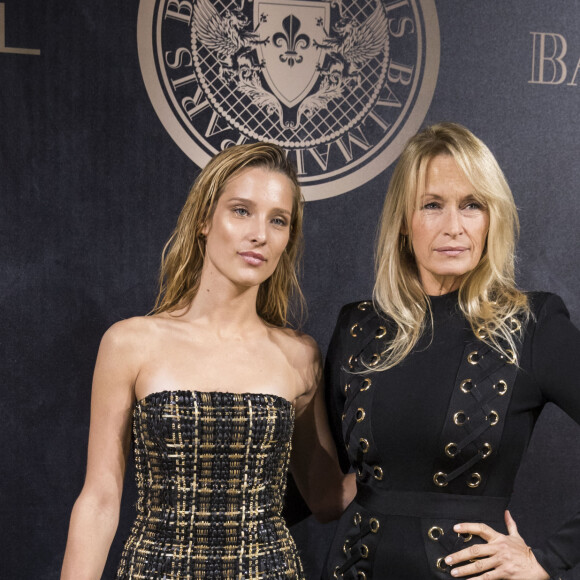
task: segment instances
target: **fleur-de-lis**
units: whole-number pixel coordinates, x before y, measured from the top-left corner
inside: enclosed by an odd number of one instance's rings
[[[310,39],[308,35],[304,34],[298,34],[301,26],[300,20],[292,14],[284,19],[282,23],[284,29],[284,33],[280,32],[274,34],[273,39],[274,45],[281,48],[284,43],[286,46],[286,51],[279,56],[280,60],[292,67],[297,63],[303,62],[303,56],[298,54],[297,50],[306,50],[310,45]]]

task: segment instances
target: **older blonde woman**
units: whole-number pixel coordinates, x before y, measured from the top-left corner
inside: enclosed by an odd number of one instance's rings
[[[515,205],[505,178],[490,150],[465,127],[445,122],[428,128],[409,141],[393,174],[383,209],[376,258],[376,279],[373,300],[347,305],[342,309],[328,353],[326,370],[328,406],[343,469],[355,468],[358,493],[340,520],[325,570],[328,578],[398,580],[461,577],[496,579],[541,580],[554,577],[580,560],[580,513],[542,545],[531,549],[520,536],[507,508],[515,476],[541,408],[551,400],[580,423],[580,337],[559,297],[551,294],[520,292],[514,282],[514,241],[518,223]]]

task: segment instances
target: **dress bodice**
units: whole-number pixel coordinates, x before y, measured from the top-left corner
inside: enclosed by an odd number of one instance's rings
[[[124,550],[117,578],[182,578],[189,577],[222,578],[302,578],[302,568],[281,514],[293,432],[294,409],[290,402],[280,396],[252,393],[209,392],[177,390],[153,393],[136,403],[133,419],[133,436],[138,494],[137,517]]]

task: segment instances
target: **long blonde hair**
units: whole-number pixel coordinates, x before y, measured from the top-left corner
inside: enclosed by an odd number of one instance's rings
[[[396,323],[397,330],[375,369],[382,370],[395,366],[409,354],[426,328],[427,320],[432,319],[429,299],[422,287],[412,249],[411,217],[416,208],[418,194],[424,189],[428,162],[438,155],[450,155],[475,189],[475,197],[486,209],[489,215],[489,227],[486,243],[480,260],[476,267],[461,279],[458,295],[459,306],[476,334],[502,354],[511,358],[517,351],[514,338],[514,330],[517,326],[516,318],[526,320],[530,313],[526,295],[516,288],[514,275],[515,239],[519,231],[519,222],[513,197],[504,175],[489,148],[463,126],[453,123],[441,123],[427,128],[412,138],[407,144],[397,164],[390,182],[381,217],[375,260],[376,281],[373,292],[373,301],[377,310],[386,314]]]
[[[190,305],[199,288],[205,252],[205,239],[202,233],[203,228],[211,219],[218,200],[227,182],[247,168],[261,168],[285,175],[292,184],[293,196],[293,208],[290,223],[289,241],[272,276],[260,285],[257,297],[257,312],[266,322],[281,327],[288,323],[289,298],[294,297],[299,310],[303,309],[304,300],[298,281],[297,270],[302,250],[302,235],[303,199],[295,170],[282,149],[276,145],[258,142],[230,147],[213,157],[197,178],[191,189],[178,219],[176,227],[163,251],[159,283],[159,291],[152,314],[168,312]]]

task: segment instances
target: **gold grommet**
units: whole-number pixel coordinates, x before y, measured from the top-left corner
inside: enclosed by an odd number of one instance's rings
[[[374,367],[379,363],[380,359],[380,355],[376,353],[371,357],[371,359],[368,364],[369,367]]]
[[[443,557],[442,557],[438,559],[436,563],[436,567],[440,570],[444,572],[447,572],[449,569],[450,568],[446,565]]]
[[[374,518],[370,518],[369,523],[370,529],[372,533],[377,533],[379,529],[380,525],[380,523],[378,519],[373,517]]]
[[[365,391],[369,389],[372,383],[372,382],[370,378],[365,378],[363,382],[361,388],[360,386],[360,391]]]
[[[356,512],[353,517],[353,522],[355,526],[359,526],[362,520],[362,517],[360,513]]]
[[[507,349],[506,348],[505,353],[507,356],[507,363],[510,364],[515,364],[516,362],[516,356],[513,351],[512,349]]]
[[[373,471],[373,477],[377,480],[379,481],[383,479],[384,474],[382,468],[379,466],[374,466]]]
[[[334,577],[338,579],[338,571],[340,567],[338,566],[336,566],[333,573]]]
[[[354,369],[354,364],[357,360],[357,358],[355,355],[351,355],[348,360],[348,365],[350,369]]]
[[[480,451],[482,460],[488,457],[492,452],[492,446],[487,442],[485,443],[484,443],[481,450]]]
[[[467,357],[468,362],[473,365],[476,365],[479,361],[479,355],[478,351],[472,351]]]
[[[465,414],[463,410],[460,410],[454,414],[453,419],[454,423],[459,426],[463,426],[469,419]]]
[[[498,395],[502,396],[505,395],[508,389],[508,386],[505,380],[499,380],[497,384],[492,387],[497,391]]]
[[[453,458],[457,455],[458,451],[457,443],[451,442],[445,446],[445,453],[448,457]]]
[[[364,301],[364,302],[359,303],[357,307],[359,310],[364,311],[369,310],[372,305],[372,303],[368,301]]]
[[[382,326],[379,326],[375,333],[375,339],[380,339],[384,337],[386,335],[387,331],[386,327]]]
[[[346,417],[345,413],[344,412],[341,416],[341,421],[344,421]]]
[[[347,538],[344,543],[342,549],[344,554],[347,555],[348,555],[349,545],[349,541]]]
[[[346,384],[345,383],[344,389],[344,393],[347,394],[349,389],[350,389],[350,383]]]
[[[448,485],[448,483],[446,479],[447,475],[443,472],[438,472],[433,476],[433,480],[436,485],[440,487],[444,487]]]
[[[356,337],[358,335],[356,331],[357,328],[361,330],[362,332],[362,328],[358,323],[354,323],[356,324],[353,324],[350,330],[350,333],[352,337]]]
[[[499,416],[497,412],[494,410],[492,410],[488,416],[489,417],[487,417],[490,422],[490,425],[493,426],[497,424],[499,420]]]
[[[471,379],[465,379],[460,385],[460,390],[464,393],[469,393],[473,387],[473,383]]]
[[[365,417],[365,412],[364,408],[358,408],[356,414],[356,421],[359,422],[363,421]]]
[[[521,324],[519,320],[516,318],[511,318],[510,323],[511,327],[510,332],[513,334],[519,332],[521,328]]]
[[[467,482],[467,485],[471,488],[477,488],[480,484],[482,480],[482,478],[480,474],[476,472],[473,472],[470,477],[470,481]]]
[[[357,475],[358,477],[362,477],[363,476],[363,472],[362,468],[358,467],[360,468],[357,468]]]
[[[438,526],[432,526],[428,531],[428,537],[433,541],[437,541],[441,538],[440,537],[444,535],[444,532],[442,528]]]
[[[473,534],[466,533],[458,533],[458,536],[463,538],[464,543],[470,542],[473,536],[471,535]]]
[[[475,333],[476,337],[481,340],[483,340],[487,337],[487,333],[485,328],[483,326],[479,326],[476,330]]]
[[[370,445],[369,444],[368,440],[364,438],[360,438],[359,441],[360,447],[363,453],[366,453],[368,450]]]
[[[362,558],[365,559],[368,557],[369,551],[368,547],[364,544],[361,544],[360,549],[360,553]]]
[[[357,579],[362,580],[366,580],[366,574],[362,571],[357,571]]]

